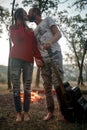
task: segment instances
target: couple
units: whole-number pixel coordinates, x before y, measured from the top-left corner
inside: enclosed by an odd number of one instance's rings
[[[37,65],[37,66],[41,68],[41,73],[43,80],[44,83],[43,84],[45,90],[46,100],[47,105],[48,113],[44,118],[43,120],[47,121],[51,119],[54,115],[54,101],[52,93],[52,86],[53,84],[56,91],[57,99],[59,104],[58,113],[61,119],[64,120],[64,118],[62,114],[61,115],[61,111],[60,107],[61,103],[59,99],[60,91],[58,84],[58,82],[50,62],[49,56],[47,50],[47,48],[51,48],[52,52],[56,52],[53,57],[57,68],[58,68],[60,72],[61,78],[63,78],[63,73],[62,60],[61,49],[57,41],[61,38],[61,34],[56,25],[54,21],[49,17],[48,17],[44,19],[41,18],[41,12],[39,8],[35,8],[35,7],[30,9],[28,15],[24,9],[20,8],[15,11],[14,18],[15,24],[11,26],[10,27],[10,37],[12,41],[13,46],[12,46],[10,54],[10,62],[11,74],[11,78],[13,86],[13,94],[15,107],[17,114],[16,121],[18,121],[18,122],[22,120],[22,106],[20,98],[20,79],[21,71],[23,74],[24,94],[24,102],[23,107],[24,115],[23,113],[24,119],[24,121],[26,121],[30,120],[29,114],[28,114],[30,107],[30,99],[31,95],[30,92],[30,88],[32,80],[33,65],[34,59],[34,57]],[[37,25],[37,26],[34,32],[26,25],[26,22],[27,20],[31,22],[35,22]]]

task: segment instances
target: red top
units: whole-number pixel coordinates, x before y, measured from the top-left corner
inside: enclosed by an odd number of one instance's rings
[[[29,28],[25,29],[22,24],[19,24],[17,28],[15,25],[14,25],[10,27],[10,34],[12,41],[12,46],[10,54],[11,59],[12,58],[16,58],[24,60],[30,62],[34,62],[34,57],[38,59],[42,60],[42,58],[38,49],[36,39],[35,39],[33,31],[32,32]]]

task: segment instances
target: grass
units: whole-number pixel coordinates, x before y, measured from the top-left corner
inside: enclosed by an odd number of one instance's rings
[[[47,122],[43,121],[43,117],[47,112],[45,101],[44,99],[40,101],[35,103],[31,103],[30,112],[29,112],[31,120],[27,122],[22,121],[22,122],[19,123],[15,122],[16,115],[13,102],[13,96],[11,91],[10,93],[7,89],[7,85],[2,85],[1,83],[0,88],[0,130],[87,130],[87,124],[82,124],[74,123],[64,122],[58,121],[57,109],[58,109],[56,99],[55,102],[55,117],[49,121]]]

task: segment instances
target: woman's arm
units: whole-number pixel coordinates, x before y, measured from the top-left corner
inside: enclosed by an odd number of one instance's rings
[[[33,49],[35,60],[36,63],[38,67],[42,67],[43,65],[43,61],[42,57],[38,48],[38,44],[37,43],[36,38],[34,38]]]

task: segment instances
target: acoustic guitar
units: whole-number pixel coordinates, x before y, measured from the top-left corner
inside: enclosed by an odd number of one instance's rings
[[[87,122],[87,102],[85,98],[83,97],[81,92],[79,88],[80,87],[75,86],[77,87],[71,87],[69,83],[67,82],[63,83],[62,79],[61,79],[59,71],[54,62],[53,57],[56,53],[57,52],[53,53],[51,49],[52,48],[48,48],[47,50],[49,55],[51,64],[53,68],[55,74],[58,81],[59,87],[57,88],[56,89],[56,93],[59,94],[60,101],[61,105],[61,111],[67,121],[68,120],[70,122],[79,122],[77,123]],[[59,89],[60,87],[60,92],[59,93]]]

